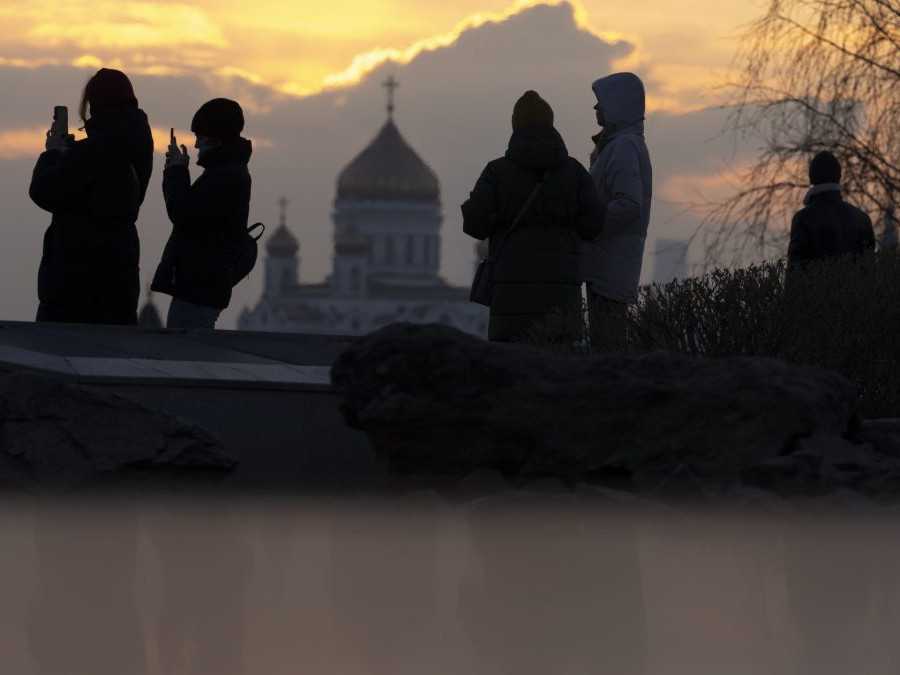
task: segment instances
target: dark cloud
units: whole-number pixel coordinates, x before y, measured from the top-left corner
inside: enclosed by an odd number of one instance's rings
[[[320,279],[330,270],[331,234],[330,213],[337,173],[369,142],[385,119],[383,81],[389,72],[399,78],[397,121],[404,135],[441,178],[445,213],[443,275],[462,285],[470,281],[473,260],[472,241],[461,233],[459,207],[485,163],[505,151],[513,103],[525,89],[537,89],[554,107],[558,126],[574,156],[586,163],[594,127],[590,82],[611,71],[615,62],[631,52],[632,46],[623,42],[609,43],[578,27],[570,5],[536,6],[499,23],[489,23],[465,32],[454,45],[422,53],[407,65],[385,64],[354,86],[301,99],[285,97],[236,78],[227,81],[200,75],[172,77],[134,77],[136,91],[155,128],[187,128],[193,111],[207,98],[225,93],[249,102],[247,133],[272,142],[257,148],[251,167],[254,180],[251,217],[273,224],[280,194],[291,199],[289,222],[301,241],[302,277],[307,281]],[[0,161],[0,197],[4,206],[7,243],[0,253],[0,317],[30,319],[34,306],[34,280],[43,229],[50,218],[27,201],[27,185],[33,159]],[[655,163],[657,187],[676,173],[702,173],[728,154],[728,140],[711,140],[725,116],[717,110],[685,115],[653,115],[648,122],[648,138]],[[31,70],[0,68],[0,89],[17,94],[7,96],[0,131],[46,124],[53,104],[76,105],[79,91],[90,71],[58,67]],[[143,278],[151,276],[169,230],[159,190],[163,158],[158,156],[150,192],[141,216]],[[690,222],[672,218],[678,208],[662,201],[656,205],[650,237],[679,235],[690,230]],[[223,323],[231,326],[241,306],[254,303],[259,296],[262,268],[239,287]]]

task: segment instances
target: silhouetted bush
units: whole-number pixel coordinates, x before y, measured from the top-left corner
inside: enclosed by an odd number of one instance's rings
[[[630,308],[628,318],[628,350],[638,352],[665,350],[710,357],[731,356],[759,356],[780,358],[798,364],[818,366],[841,373],[860,387],[860,412],[866,417],[900,417],[900,259],[896,254],[882,253],[858,258],[850,257],[814,263],[788,274],[784,260],[738,269],[719,269],[700,277],[642,287],[638,303]],[[533,329],[531,342],[540,347],[572,343],[554,336],[554,325],[568,325],[555,318]],[[591,351],[603,352],[603,345],[592,345]]]
[[[841,373],[860,387],[862,413],[867,417],[900,416],[900,274],[900,257],[887,253],[858,258],[848,257],[814,263],[788,274],[784,261],[762,264],[743,269],[715,271],[698,278],[645,287],[629,316],[629,348],[639,351],[663,349],[707,356],[749,355],[778,357],[794,363],[823,367]]]

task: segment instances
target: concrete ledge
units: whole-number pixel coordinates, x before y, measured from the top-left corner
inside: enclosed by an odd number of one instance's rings
[[[285,389],[331,391],[329,368],[334,359],[354,341],[353,337],[297,334],[230,331],[156,331],[136,327],[0,321],[0,368],[41,373],[80,384],[113,384],[118,383],[164,386]]]

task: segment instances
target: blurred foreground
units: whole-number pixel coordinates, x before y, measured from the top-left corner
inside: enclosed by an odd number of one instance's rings
[[[580,498],[518,493],[454,503],[426,492],[392,500],[188,500],[5,502],[0,507],[0,593],[0,658],[4,672],[24,675],[227,674],[535,674],[829,674],[897,672],[900,667],[900,517],[815,511],[756,514],[671,510],[639,502],[615,504],[601,494]]]

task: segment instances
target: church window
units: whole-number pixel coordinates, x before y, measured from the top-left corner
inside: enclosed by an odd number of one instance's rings
[[[415,240],[414,236],[410,234],[411,235],[407,235],[406,248],[406,263],[412,265],[415,261]]]
[[[385,246],[386,248],[385,261],[388,265],[395,263],[395,257],[394,240],[392,236],[389,235],[385,237]]]
[[[428,262],[429,266],[436,266],[438,262],[438,246],[437,237],[433,235],[430,235],[427,237],[428,241],[428,253],[429,251]]]

